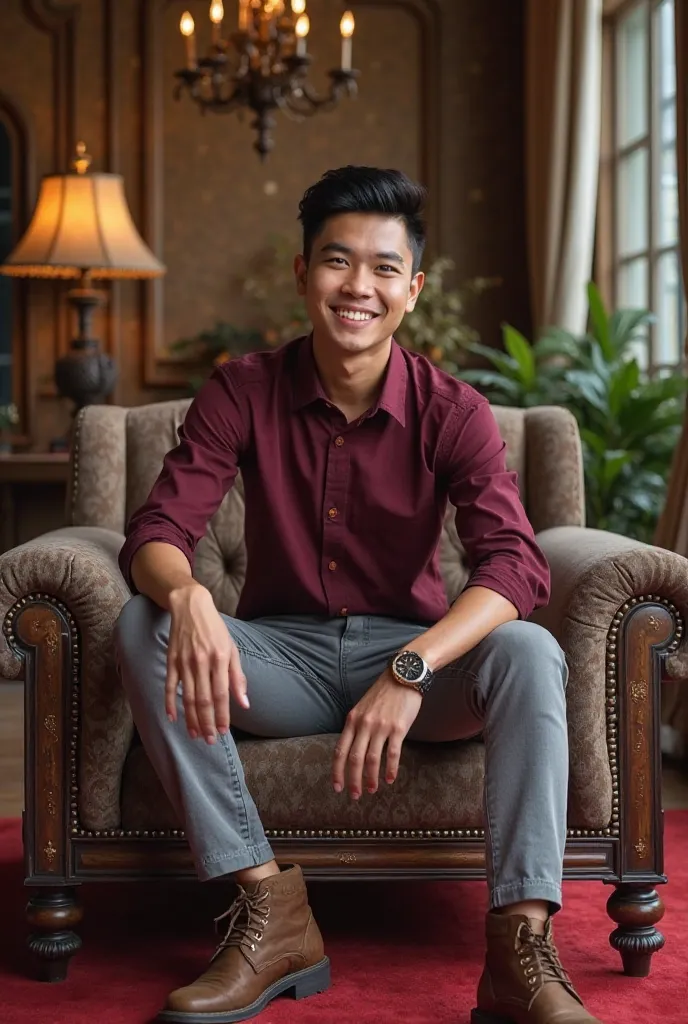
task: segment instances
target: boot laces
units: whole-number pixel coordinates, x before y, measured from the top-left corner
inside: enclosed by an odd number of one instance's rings
[[[552,938],[551,926],[548,922],[544,935],[536,934],[528,924],[523,921],[517,932],[515,949],[533,995],[530,1001],[530,1005],[543,986],[548,983],[562,984],[579,1001],[569,976],[563,967]]]
[[[214,920],[216,933],[221,934],[221,922],[227,921],[225,933],[212,958],[210,963],[224,950],[232,946],[246,947],[252,951],[256,950],[256,943],[262,940],[270,909],[268,904],[269,890],[265,889],[255,892],[249,892],[239,884],[239,893],[228,910]]]

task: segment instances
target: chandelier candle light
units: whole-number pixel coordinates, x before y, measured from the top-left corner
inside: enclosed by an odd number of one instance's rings
[[[178,84],[175,90],[175,99],[187,93],[203,112],[228,112],[249,108],[256,115],[250,126],[258,132],[254,147],[263,160],[275,145],[271,135],[275,124],[273,112],[278,109],[294,120],[302,120],[320,111],[332,109],[343,96],[355,97],[357,90],[357,71],[352,68],[352,40],[355,24],[353,14],[345,10],[340,22],[341,45],[341,67],[329,70],[330,88],[325,95],[319,95],[308,81],[308,69],[312,59],[308,52],[309,18],[304,0],[238,0],[237,30],[223,36],[224,6],[221,0],[213,0],[210,6],[211,37],[209,55],[198,59],[195,24],[191,13],[185,10],[180,21],[180,30],[185,42],[186,67],[176,72]]]

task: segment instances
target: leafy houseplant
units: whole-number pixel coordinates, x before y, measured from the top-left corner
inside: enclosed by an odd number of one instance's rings
[[[503,329],[505,352],[474,344],[470,351],[487,359],[490,368],[463,371],[460,376],[480,389],[493,403],[525,407],[556,403],[570,408],[578,422],[583,443],[587,524],[650,542],[664,498],[669,469],[682,424],[688,380],[680,374],[647,378],[632,353],[632,346],[654,317],[647,310],[620,310],[609,314],[594,283],[588,284],[589,330],[582,338],[558,328],[548,328],[534,345],[508,324]]]
[[[479,343],[479,335],[465,320],[465,311],[470,300],[499,283],[498,279],[476,278],[464,282],[457,288],[449,288],[446,283],[446,274],[455,268],[453,261],[446,257],[439,257],[432,262],[425,272],[425,281],[413,311],[406,314],[395,336],[401,345],[424,355],[447,372],[456,375],[466,363],[466,357],[471,345]]]

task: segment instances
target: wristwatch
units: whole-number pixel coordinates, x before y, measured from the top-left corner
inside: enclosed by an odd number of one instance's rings
[[[395,655],[390,662],[390,669],[396,682],[402,685],[413,688],[423,695],[429,691],[435,675],[425,660],[418,654],[411,650],[403,650]]]

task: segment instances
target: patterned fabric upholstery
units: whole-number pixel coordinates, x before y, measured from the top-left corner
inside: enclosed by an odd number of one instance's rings
[[[482,744],[406,745],[401,778],[395,787],[353,806],[347,801],[335,800],[326,784],[334,737],[323,736],[276,741],[241,739],[241,747],[252,792],[269,828],[460,828],[481,826]],[[79,416],[69,511],[72,527],[104,526],[121,538],[127,517],[145,500],[168,450],[173,446],[190,400],[183,399],[127,409],[104,406],[87,407]],[[115,676],[95,660],[84,658],[82,686],[86,698],[82,707],[80,817],[87,829],[179,826],[140,745],[130,747],[132,723]],[[507,464],[518,473],[523,500],[536,530],[583,526],[582,466],[579,440],[574,418],[562,408],[518,409],[494,407],[494,413],[507,446]],[[603,727],[604,673],[588,675],[581,664],[576,674],[577,699],[570,705],[582,719],[571,724],[572,800],[576,827],[602,827],[608,822],[611,808],[611,780]],[[246,569],[243,490],[240,477],[236,487],[225,497],[197,550],[194,573],[210,590],[221,612],[234,614]],[[441,542],[441,566],[449,599],[456,598],[468,576],[452,513],[449,508]],[[117,594],[110,588],[108,622],[112,622],[126,598],[120,576]],[[81,589],[92,595],[93,571],[83,558]],[[598,774],[593,786],[580,759],[591,759]],[[595,707],[596,726],[588,736],[586,708]],[[586,778],[581,794],[576,796],[577,778]],[[113,588],[118,574],[110,561]],[[25,551],[25,576],[30,562]]]

